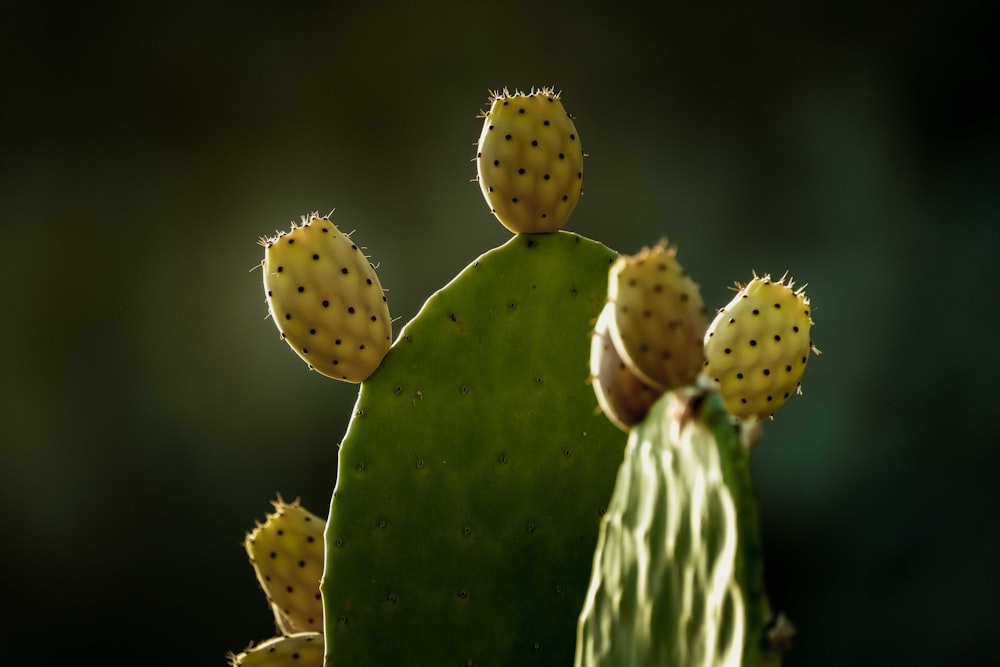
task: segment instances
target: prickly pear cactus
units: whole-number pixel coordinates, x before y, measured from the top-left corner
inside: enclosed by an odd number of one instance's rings
[[[590,330],[605,300],[607,272],[616,255],[602,245],[567,232],[543,235],[520,235],[478,259],[432,298],[404,329],[376,373],[365,381],[343,444],[326,538],[327,558],[323,583],[328,665],[557,665],[572,661],[576,617],[584,599],[600,517],[609,498],[625,438],[597,409],[587,367]]]
[[[644,421],[632,430],[608,511],[602,522],[591,584],[578,627],[575,667],[703,667],[780,665],[779,656],[764,648],[766,623],[771,619],[763,584],[756,506],[750,485],[745,451],[718,394],[692,387],[665,394],[653,407]]]
[[[323,539],[322,634],[312,632],[318,618],[315,560],[316,524],[295,507],[260,527],[247,547],[283,635],[230,658],[239,665],[315,664],[322,640],[325,665],[561,665],[575,660],[577,667],[727,666],[774,667],[780,660],[765,641],[765,626],[772,621],[763,583],[756,506],[750,483],[747,444],[760,435],[758,420],[769,416],[797,386],[810,348],[808,302],[781,282],[754,281],[721,313],[706,335],[705,309],[697,288],[664,243],[616,262],[617,254],[599,243],[561,230],[580,197],[583,156],[575,126],[552,89],[492,95],[478,146],[477,179],[492,213],[516,236],[483,255],[428,300],[391,346],[391,325],[381,287],[365,255],[329,221],[313,216],[287,233],[265,240],[264,278],[270,312],[294,352],[330,378],[363,384],[341,447],[337,480]],[[791,624],[777,622],[767,638],[774,645],[788,642]]]

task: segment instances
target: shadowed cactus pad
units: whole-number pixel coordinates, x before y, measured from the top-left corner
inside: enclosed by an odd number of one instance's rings
[[[559,665],[572,661],[575,624],[586,591],[600,517],[610,495],[626,437],[600,413],[588,379],[587,357],[592,326],[605,300],[608,269],[616,254],[599,244],[565,232],[548,235],[520,235],[481,257],[430,299],[403,331],[376,373],[364,383],[340,454],[338,478],[326,534],[327,562],[323,585],[329,665]]]
[[[763,652],[764,626],[770,611],[763,589],[756,509],[750,486],[745,454],[718,395],[690,388],[668,393],[652,407],[645,421],[633,428],[601,532],[593,566],[593,578],[579,624],[575,667],[727,667],[777,665],[777,655]]]

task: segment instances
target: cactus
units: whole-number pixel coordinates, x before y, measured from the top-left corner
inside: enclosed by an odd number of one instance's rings
[[[672,665],[776,667],[781,658],[770,646],[788,643],[791,625],[780,615],[773,620],[763,585],[758,522],[744,443],[763,415],[755,395],[727,393],[733,374],[744,373],[758,359],[733,349],[752,329],[713,324],[706,335],[705,310],[697,289],[664,242],[626,259],[599,243],[561,229],[580,198],[583,155],[573,122],[552,90],[493,94],[478,146],[478,181],[493,214],[516,236],[481,256],[431,297],[392,343],[382,290],[367,259],[328,221],[316,217],[269,241],[264,266],[269,308],[289,344],[319,372],[362,385],[342,447],[324,540],[322,590],[323,634],[301,634],[316,623],[315,590],[299,582],[278,584],[283,596],[266,587],[297,568],[267,569],[260,553],[250,552],[282,636],[230,658],[236,664],[287,664],[251,661],[323,638],[326,665],[559,665],[576,661],[577,667]],[[745,305],[766,297],[775,311],[760,319],[770,336],[787,336],[796,326],[808,342],[808,314],[802,293],[766,279],[752,283],[725,310],[727,320],[757,318]],[[361,359],[323,353],[341,363],[320,368],[302,348],[322,331],[339,353],[338,341],[366,347]],[[329,317],[302,293],[320,294],[331,303],[360,305],[373,326]],[[270,554],[293,541],[267,532],[303,514],[286,506],[283,519],[269,518],[250,541]],[[787,341],[777,348],[803,358],[783,379],[799,378],[808,352]],[[312,256],[345,258],[320,270]],[[340,280],[340,267],[353,276],[368,276],[366,284]]]

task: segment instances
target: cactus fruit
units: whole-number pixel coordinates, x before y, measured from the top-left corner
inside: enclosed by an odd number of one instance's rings
[[[322,667],[323,663],[324,647],[323,634],[315,632],[306,632],[276,637],[249,648],[237,655],[230,654],[229,659],[231,667]]]
[[[623,361],[644,383],[665,391],[693,383],[702,368],[704,358],[703,339],[707,324],[706,311],[697,285],[676,260],[676,248],[662,242],[652,248],[645,248],[635,256],[621,256],[610,269],[608,299],[614,306],[614,317],[610,327],[611,337]]]
[[[616,255],[600,244],[567,232],[543,235],[519,235],[481,257],[430,298],[401,333],[378,371],[364,383],[342,446],[326,538],[327,563],[322,586],[326,611],[327,664],[332,665],[564,665],[572,660],[575,622],[584,598],[601,511],[610,495],[626,437],[595,409],[594,395],[586,380],[590,328],[605,301],[607,272]]]
[[[259,582],[272,606],[278,628],[284,634],[322,631],[323,611],[319,585],[324,563],[323,537],[325,522],[301,506],[298,502],[286,503],[279,498],[274,504],[275,512],[267,516],[266,520],[247,535],[244,545]]]
[[[645,383],[636,376],[620,357],[613,343],[610,331],[614,314],[614,304],[607,303],[597,321],[591,343],[590,367],[593,385],[600,407],[606,416],[622,430],[627,431],[644,418],[650,407],[661,396],[662,391]]]
[[[492,95],[479,141],[477,156],[478,180],[483,194],[491,210],[500,222],[514,233],[554,232],[562,228],[578,202],[582,189],[583,154],[578,134],[572,119],[563,107],[558,95],[551,88],[511,94],[506,90]]]
[[[739,419],[763,419],[771,416],[794,393],[799,391],[801,378],[812,350],[810,304],[802,289],[794,290],[791,282],[785,284],[783,279],[775,281],[768,275],[760,277],[755,276],[717,315],[705,335],[705,376],[715,383],[730,412]]]
[[[575,667],[640,667],[669,666],[698,667],[773,667],[781,658],[765,646],[766,627],[771,612],[764,592],[756,507],[750,486],[746,451],[741,445],[717,393],[690,387],[667,393],[651,409],[645,420],[632,430],[609,507],[602,521],[589,591],[578,625]]]
[[[262,265],[269,312],[285,341],[313,369],[328,377],[354,383],[361,382],[377,368],[391,344],[391,323],[386,300],[375,270],[359,247],[329,220],[314,213],[289,231],[260,241],[266,248]]]

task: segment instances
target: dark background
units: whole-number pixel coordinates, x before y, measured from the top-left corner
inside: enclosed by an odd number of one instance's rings
[[[272,635],[270,617],[240,543],[278,491],[325,516],[335,479],[336,453],[357,389],[305,371],[265,316],[256,240],[312,210],[336,210],[334,221],[370,248],[400,327],[427,297],[476,256],[509,238],[481,201],[472,160],[489,89],[551,85],[562,91],[587,150],[584,196],[567,227],[629,253],[668,235],[712,308],[729,301],[727,286],[757,270],[808,282],[821,355],[810,362],[802,395],[783,408],[754,455],[772,601],[800,627],[799,643],[786,665],[983,664],[996,655],[997,440],[992,423],[998,367],[993,269],[998,256],[998,133],[992,46],[998,26],[996,3],[668,3],[651,10],[638,3],[511,2],[500,3],[5,3],[0,6],[0,208],[4,303],[0,342],[0,502],[1,664],[223,665],[225,652]]]

